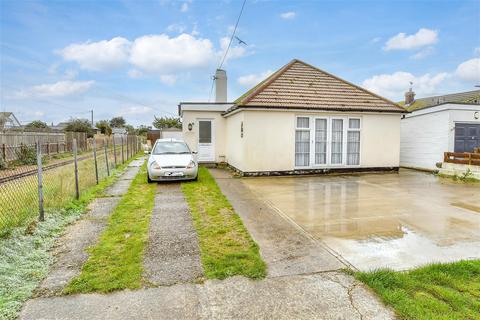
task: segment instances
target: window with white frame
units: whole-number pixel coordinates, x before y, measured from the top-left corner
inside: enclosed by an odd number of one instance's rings
[[[342,164],[343,162],[344,138],[343,140],[344,128],[343,119],[332,119],[331,132],[332,132],[331,141],[331,164]]]
[[[360,163],[360,118],[350,118],[349,121],[347,135],[347,165],[359,165]]]
[[[331,117],[321,116],[297,116],[295,126],[295,167],[336,166],[349,166],[360,165],[360,147],[361,125],[361,118],[336,116]]]
[[[295,144],[295,166],[300,167],[310,166],[310,117],[297,117],[296,121]]]
[[[327,137],[328,135],[327,118],[316,118],[315,121],[315,160],[314,164],[321,165],[327,163]]]

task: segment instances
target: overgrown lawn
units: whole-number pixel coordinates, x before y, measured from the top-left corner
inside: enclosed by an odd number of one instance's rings
[[[146,164],[144,164],[133,181],[128,191],[122,198],[109,219],[109,223],[96,245],[89,249],[90,256],[82,268],[81,274],[72,280],[66,288],[64,293],[107,292],[122,289],[135,289],[142,286],[142,280],[144,248],[148,239],[148,229],[155,196],[156,184],[148,184],[146,174]]]
[[[369,272],[360,272],[355,274],[357,278],[371,287],[385,302],[394,308],[401,319],[422,319],[429,320],[480,319],[480,260],[473,260],[444,264],[436,264],[405,272],[396,272],[389,270],[380,270]]]
[[[193,216],[194,226],[198,233],[201,253],[201,259],[206,277],[221,279],[236,275],[241,275],[256,279],[266,277],[266,266],[259,253],[259,247],[252,239],[247,230],[227,199],[222,193],[214,179],[206,168],[200,166],[198,181],[182,183],[182,190],[190,207]]]

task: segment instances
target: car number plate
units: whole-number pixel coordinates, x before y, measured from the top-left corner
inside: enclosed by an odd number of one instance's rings
[[[165,175],[168,176],[184,176],[184,173],[182,172],[166,172]]]

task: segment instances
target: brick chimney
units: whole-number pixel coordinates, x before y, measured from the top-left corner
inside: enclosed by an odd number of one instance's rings
[[[215,102],[227,102],[227,78],[226,71],[221,69],[217,69],[215,75]]]
[[[415,101],[414,96],[415,98],[415,94],[412,89],[411,87],[405,94],[405,105],[409,105],[413,103]]]

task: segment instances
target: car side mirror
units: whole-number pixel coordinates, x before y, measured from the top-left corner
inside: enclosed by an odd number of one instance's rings
[[[198,154],[198,151],[192,151],[192,154]]]

